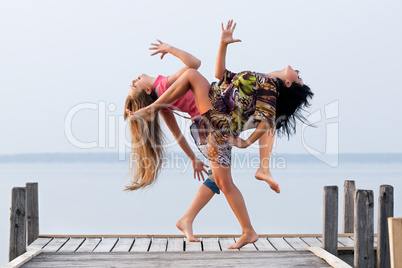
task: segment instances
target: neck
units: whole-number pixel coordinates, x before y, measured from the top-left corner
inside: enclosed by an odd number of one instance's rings
[[[282,80],[284,80],[284,76],[283,71],[274,71],[267,74],[268,75],[272,77],[277,78],[278,78]]]
[[[157,78],[158,77],[150,77],[150,80],[148,86],[149,87],[153,90],[151,91],[154,91],[153,86]]]

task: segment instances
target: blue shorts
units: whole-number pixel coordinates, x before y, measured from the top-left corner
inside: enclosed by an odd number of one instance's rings
[[[208,172],[208,176],[209,178],[205,180],[203,184],[209,188],[210,189],[217,194],[220,194],[220,190],[218,186],[216,184],[213,177],[212,172],[210,169]]]

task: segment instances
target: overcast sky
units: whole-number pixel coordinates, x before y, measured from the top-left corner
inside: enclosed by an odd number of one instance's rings
[[[400,124],[402,99],[401,87],[402,37],[401,1],[211,1],[103,1],[49,1],[0,1],[0,136],[0,154],[63,152],[118,151],[119,144],[124,147],[125,124],[122,120],[123,106],[131,80],[142,73],[153,75],[169,75],[181,68],[183,64],[170,54],[161,61],[159,57],[149,57],[149,44],[157,38],[193,54],[203,62],[200,71],[209,81],[214,81],[213,71],[220,34],[220,23],[233,18],[237,23],[235,38],[240,38],[243,42],[230,45],[227,57],[227,68],[236,72],[244,70],[267,72],[283,68],[288,64],[300,70],[304,81],[311,87],[315,95],[308,112],[313,115],[309,120],[315,123],[316,128],[298,128],[298,134],[290,140],[279,139],[274,150],[279,153],[342,152],[402,152],[400,137],[402,128]],[[188,121],[180,120],[183,130],[188,134]]]

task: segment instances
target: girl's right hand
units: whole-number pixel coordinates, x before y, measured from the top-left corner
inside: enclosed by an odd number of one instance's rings
[[[169,54],[169,49],[172,47],[168,44],[164,43],[159,40],[156,40],[160,43],[159,44],[155,43],[151,43],[151,46],[153,46],[148,49],[151,50],[156,50],[156,52],[152,53],[151,56],[153,56],[159,53],[161,53],[161,60],[168,52]]]
[[[241,42],[241,40],[239,39],[233,39],[233,33],[236,27],[236,23],[233,24],[233,22],[233,20],[229,20],[227,24],[226,29],[224,28],[223,23],[221,24],[222,28],[221,42],[227,45],[228,44],[236,42]],[[233,25],[233,27],[231,26]]]
[[[192,159],[192,164],[194,171],[194,179],[196,179],[196,174],[197,176],[199,181],[202,179],[204,182],[205,180],[203,172],[207,174],[205,175],[208,175],[208,173],[206,169],[204,169],[209,167],[209,166],[203,163],[200,159],[196,158],[193,161]]]

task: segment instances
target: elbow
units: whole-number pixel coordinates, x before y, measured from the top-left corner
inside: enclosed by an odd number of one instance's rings
[[[223,76],[223,73],[219,72],[215,72],[215,78],[219,79],[217,80],[222,80]]]
[[[193,67],[191,67],[197,70],[201,65],[201,60],[197,59],[196,60],[194,63]]]

